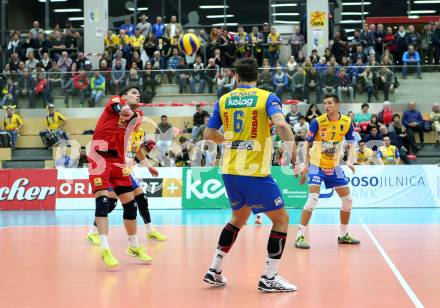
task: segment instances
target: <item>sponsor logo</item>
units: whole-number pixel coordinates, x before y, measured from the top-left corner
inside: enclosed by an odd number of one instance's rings
[[[313,27],[323,27],[325,23],[326,17],[326,12],[324,11],[312,11],[311,14],[310,25]]]
[[[118,97],[114,97],[114,99],[113,97],[111,101],[115,103],[116,103],[120,102],[120,98]]]
[[[186,175],[186,193],[185,198],[190,199],[194,196],[199,199],[215,199],[221,196],[226,196],[226,192],[225,188],[220,180],[214,179],[203,179],[199,178],[195,180],[193,178],[193,173],[191,169],[188,169]]]
[[[281,206],[283,203],[283,201],[281,197],[278,197],[278,198],[274,200],[275,207],[276,206]]]
[[[166,178],[167,179],[163,179],[162,192],[162,196],[165,197],[181,197],[182,193],[182,182],[180,179]]]
[[[242,150],[253,150],[254,148],[254,141],[244,141],[238,140],[240,141],[235,141],[226,143],[225,147],[227,148],[225,149]]]
[[[224,122],[225,126],[225,130],[228,130],[229,126],[229,123],[228,112],[224,112],[223,114],[224,120],[225,118],[225,124]]]
[[[122,168],[122,175],[125,176],[129,176],[131,172],[130,168]]]
[[[235,96],[231,96],[226,99],[225,109],[238,108],[244,108],[255,107],[259,98],[256,96],[245,96],[241,97]]]
[[[250,208],[253,209],[264,209],[264,205],[262,204],[257,204],[255,205],[251,205]]]
[[[95,178],[94,179],[94,186],[101,186],[102,184],[102,179],[99,177]]]
[[[257,138],[258,134],[258,112],[257,110],[253,110],[252,113],[252,125],[251,134],[251,138]]]

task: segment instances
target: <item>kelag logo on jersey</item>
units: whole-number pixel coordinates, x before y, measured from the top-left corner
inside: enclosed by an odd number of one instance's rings
[[[243,97],[237,96],[231,96],[226,99],[225,107],[226,109],[237,108],[242,108],[255,107],[259,98],[256,96],[241,96]]]

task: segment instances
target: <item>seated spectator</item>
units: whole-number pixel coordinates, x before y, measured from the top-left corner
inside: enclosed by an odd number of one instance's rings
[[[29,106],[33,106],[34,102],[34,98],[33,97],[34,95],[33,90],[35,86],[35,81],[34,79],[27,69],[25,69],[23,73],[24,74],[21,74],[18,80],[16,90],[16,96],[17,100],[20,96],[23,96],[28,97],[29,102]]]
[[[399,155],[402,161],[406,164],[411,164],[411,163],[407,157],[408,152],[406,147],[405,147],[403,143],[403,139],[395,132],[388,130],[387,126],[382,125],[381,127],[380,125],[380,132],[384,138],[387,137],[390,139],[390,144],[394,146],[398,149]]]
[[[49,84],[53,91],[54,86],[58,83],[59,84],[61,89],[64,89],[64,76],[62,76],[60,68],[58,67],[58,63],[54,61],[52,62],[51,63],[51,67],[48,72],[49,72],[48,77]]]
[[[319,63],[315,64],[315,67],[319,75],[322,76],[326,74],[327,72],[327,68],[328,68],[327,64],[327,60],[325,56],[324,56],[319,59]]]
[[[208,61],[208,64],[206,68],[204,73],[204,77],[208,86],[208,91],[209,93],[213,93],[213,89],[214,87],[217,83],[217,79],[219,72],[220,74],[220,69],[218,65],[215,63],[215,59],[211,57]]]
[[[368,126],[370,123],[372,115],[369,112],[369,104],[365,103],[363,103],[361,107],[361,112],[356,113],[354,119],[354,124],[359,127],[360,127],[360,133],[365,134],[367,134],[367,130]]]
[[[316,103],[320,103],[321,101],[320,76],[317,71],[315,67],[310,68],[312,69],[306,71],[305,90],[304,89],[305,95],[305,99],[309,104],[310,102],[310,92],[315,90],[316,94]]]
[[[11,148],[15,148],[19,132],[23,125],[23,121],[21,117],[18,115],[14,113],[14,108],[15,110],[16,106],[8,105],[7,106],[3,106],[3,107],[6,111],[6,116],[3,122],[4,126],[4,130],[10,134],[11,138]]]
[[[146,52],[149,58],[151,58],[154,56],[154,52],[158,50],[158,42],[156,38],[155,37],[153,32],[149,32],[146,38],[146,40],[144,44],[144,49]]]
[[[41,59],[40,63],[45,71],[49,71],[49,70],[52,66],[52,62],[50,58],[49,57],[48,52],[44,52]]]
[[[300,129],[299,133],[296,135],[295,136],[295,142],[298,144],[306,141],[307,130],[305,129]]]
[[[373,126],[375,127],[372,127],[370,132],[365,138],[365,142],[367,143],[371,141],[381,141],[383,140],[383,136],[379,133],[379,129],[378,126]],[[373,151],[377,151],[377,144],[379,143],[373,143],[370,145],[373,150]]]
[[[16,97],[16,91],[15,86],[12,80],[13,79],[8,78],[4,86],[1,90],[0,96],[1,98],[0,103],[0,107],[4,105],[9,102],[10,103],[12,104],[13,103],[17,100]]]
[[[143,82],[144,90],[150,93],[151,99],[156,95],[156,91],[155,91],[157,86],[160,85],[160,76],[157,72],[152,70],[152,67],[151,62],[147,62],[146,64],[144,73],[143,78]]]
[[[403,55],[403,60],[402,58],[403,63],[403,67],[402,71],[403,79],[406,79],[407,77],[408,66],[414,66],[416,69],[417,78],[422,80],[421,71],[420,60],[420,56],[418,52],[413,45],[409,45],[408,47],[408,51],[406,51]]]
[[[14,52],[14,54],[13,52],[10,58],[9,67],[9,68],[12,73],[18,72],[19,68],[19,64],[20,62],[19,58],[18,53]]]
[[[164,69],[165,71],[166,69],[165,59],[161,56],[161,55],[160,51],[155,51],[153,56],[150,60],[150,61],[152,64],[153,70],[161,71],[160,72],[160,76],[162,77]]]
[[[386,66],[382,66],[379,71],[378,75],[376,79],[376,88],[378,89],[382,89],[384,92],[384,100],[388,101],[389,99],[389,92],[393,93],[395,88],[395,77],[393,72]]]
[[[414,133],[418,131],[419,135],[420,142],[423,146],[424,140],[424,131],[423,118],[420,112],[416,110],[416,105],[413,101],[408,104],[408,109],[403,113],[402,122],[406,128],[410,144],[414,147],[413,151],[417,152],[421,149],[416,145]]]
[[[389,132],[394,132],[399,137],[402,142],[402,146],[404,146],[409,152],[410,148],[409,140],[407,135],[405,126],[401,123],[401,119],[399,114],[394,114],[393,116],[393,120],[389,127],[388,126]]]
[[[190,71],[189,67],[186,65],[185,60],[186,59],[182,58],[181,57],[179,65],[177,66],[178,76],[179,90],[179,94],[183,94],[189,85]]]
[[[289,90],[288,87],[288,79],[287,75],[283,70],[281,66],[282,65],[278,65],[273,75],[273,85],[275,89],[275,93],[281,100],[282,94],[282,93]]]
[[[102,98],[104,97],[105,93],[106,83],[105,79],[98,70],[96,70],[90,82],[91,95],[90,100],[90,107],[94,107],[99,104]]]
[[[35,72],[36,70],[37,65],[39,62],[35,57],[33,52],[30,52],[27,59],[25,62],[25,68],[26,68],[31,72]]]
[[[65,146],[62,146],[58,147],[60,150],[59,156],[55,161],[55,166],[57,169],[62,168],[71,168],[75,167],[75,160],[70,157],[67,152],[67,149],[69,149]]]
[[[356,160],[355,165],[371,165],[373,164],[373,160],[374,154],[373,150],[367,147],[366,144],[365,140],[360,139],[358,143],[358,147],[356,151]]]
[[[99,70],[104,77],[105,78],[106,86],[106,91],[104,92],[108,93],[110,88],[111,80],[111,69],[108,65],[109,62],[107,60],[103,59],[99,61]]]
[[[367,134],[369,134],[370,133],[372,128],[375,127],[377,127],[379,130],[379,124],[377,115],[373,114],[371,117],[370,122],[367,127]]]
[[[73,78],[73,87],[70,89],[66,90],[66,92],[64,102],[67,109],[69,106],[69,100],[70,96],[74,95],[78,95],[79,96],[81,107],[84,103],[85,98],[86,94],[87,89],[88,91],[89,81],[86,74],[84,70],[79,70],[79,74],[74,77]]]
[[[354,96],[354,92],[351,81],[350,77],[346,72],[345,68],[341,68],[338,77],[338,81],[339,81],[337,89],[338,95],[341,100],[342,100],[342,92],[348,93],[350,98],[350,103],[353,103]]]
[[[293,76],[297,71],[299,66],[295,59],[294,55],[290,56],[288,62],[287,62],[285,67],[286,71],[287,74],[290,82],[291,82]]]
[[[126,73],[125,68],[122,63],[121,59],[116,59],[112,67],[111,76],[111,83],[113,92],[118,95],[125,84]]]
[[[379,123],[385,125],[387,128],[393,121],[393,113],[392,111],[390,102],[386,101],[385,101],[383,105],[384,106],[382,110],[378,113],[378,121]]]
[[[34,108],[35,106],[35,98],[39,96],[41,96],[43,100],[43,106],[46,107],[48,102],[52,103],[53,99],[50,86],[48,80],[41,74],[37,74],[37,80],[30,97],[31,101],[30,100],[31,106],[29,107]]]
[[[309,131],[309,124],[310,123],[306,122],[306,117],[302,115],[299,118],[299,122],[294,125],[293,129],[296,135],[299,135],[301,129],[302,130]]]
[[[307,113],[306,114],[306,121],[309,123],[311,123],[312,120],[320,116],[321,114],[320,110],[318,108],[317,104],[311,104],[308,109]]]
[[[70,58],[69,57],[67,52],[65,51],[63,51],[57,62],[58,64],[58,66],[62,72],[67,72],[70,68],[73,62],[74,61]]]
[[[196,56],[196,63],[193,64],[193,71],[191,72],[190,79],[190,83],[191,93],[196,93],[200,94],[204,92],[204,88],[206,82],[204,74],[204,64],[203,66],[202,60],[200,56]],[[199,88],[200,89],[196,90],[196,86],[197,82],[199,84]]]
[[[124,70],[127,68],[127,61],[124,57],[123,59],[123,52],[120,50],[119,50],[115,52],[115,57],[112,61],[112,68],[116,63],[117,61],[121,62],[121,65]]]
[[[111,30],[108,30],[106,35],[104,38],[104,45],[105,51],[107,51],[111,56],[116,50],[119,42],[119,38],[116,35],[115,36]]]
[[[321,77],[321,88],[324,95],[329,94],[336,94],[336,92],[338,85],[338,80],[337,76],[336,76],[333,68],[328,68],[326,73]]]
[[[203,118],[203,124],[199,126],[196,133],[195,138],[193,138],[194,142],[196,142],[196,143],[203,140],[204,139],[203,137],[204,131],[207,125],[209,120],[209,116],[208,115]],[[193,127],[194,129],[194,126]]]
[[[158,158],[161,165],[164,166],[164,165],[169,166],[169,162],[168,151],[171,147],[173,143],[173,129],[172,125],[168,122],[168,117],[165,115],[161,115],[161,122],[157,126],[155,131],[156,137],[156,145],[158,149],[159,153],[159,157]]]
[[[303,51],[301,49],[298,53],[298,55],[296,59],[297,62],[299,66],[304,66],[306,61],[308,60],[306,58]]]
[[[78,70],[86,70],[86,62],[90,60],[85,57],[83,52],[79,52],[76,59],[75,60],[76,65]]]
[[[209,113],[205,110],[203,110],[202,106],[199,104],[197,104],[196,107],[196,111],[193,116],[192,138],[192,140],[196,139],[197,132],[200,126],[203,125],[205,116],[206,117],[209,117]]]
[[[223,73],[220,73],[218,78],[217,79],[217,95],[219,99],[222,95],[227,93],[231,91],[235,88],[236,84],[235,74],[233,70],[225,69]]]
[[[62,114],[56,111],[55,112],[55,107],[53,104],[49,104],[48,107],[48,114],[46,117],[45,121],[46,129],[42,131],[39,133],[41,138],[42,139],[44,144],[48,147],[48,144],[45,143],[45,137],[49,134],[53,132],[58,132],[59,137],[60,137],[65,140],[69,140],[66,133],[63,129],[66,119]]]
[[[285,117],[286,122],[288,122],[292,129],[292,131],[294,130],[294,126],[298,123],[299,123],[299,118],[303,115],[298,111],[298,107],[297,104],[292,104],[291,106],[291,110]]]
[[[390,139],[387,135],[387,137],[383,137],[383,142],[384,140],[385,145],[378,148],[377,155],[378,159],[381,164],[390,165],[398,165],[400,162],[400,154],[396,146],[392,145]]]
[[[169,155],[175,167],[182,167],[189,166],[191,165],[191,161],[193,161],[194,155],[194,147],[193,143],[189,142],[183,135],[179,139],[177,146],[172,147],[169,151]]]
[[[176,75],[176,69],[180,62],[180,57],[178,48],[173,48],[172,51],[172,55],[168,60],[168,69],[167,73],[168,81],[170,84],[174,83],[178,83],[176,82],[178,81],[174,82],[173,78],[174,79]]]
[[[20,39],[20,35],[18,31],[15,31],[12,36],[11,39],[7,45],[6,50],[6,55],[8,58],[11,57],[12,54],[16,53],[17,55],[22,54],[23,50],[23,44]]]
[[[268,64],[263,64],[257,83],[258,88],[271,92],[275,92],[273,91],[275,90],[273,86],[272,75],[271,69],[269,64],[267,63]]]
[[[140,29],[136,29],[133,35],[130,36],[130,44],[134,52],[135,51],[140,51],[141,47],[143,46],[145,41],[145,37],[140,33]]]
[[[440,144],[440,105],[439,103],[435,103],[432,108],[432,111],[429,116],[432,123],[432,126],[437,135],[436,146],[439,146]]]
[[[291,86],[292,98],[295,99],[304,100],[305,96],[304,90],[306,81],[306,76],[302,67],[298,67],[297,71],[292,77],[291,82]]]
[[[129,72],[128,76],[126,80],[126,86],[128,87],[133,86],[141,88],[143,88],[143,84],[142,83],[143,81],[141,77],[141,73],[137,70],[137,66],[136,63],[132,63],[132,66]]]

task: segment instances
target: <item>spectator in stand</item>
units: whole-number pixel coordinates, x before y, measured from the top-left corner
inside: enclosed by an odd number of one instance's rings
[[[78,70],[85,70],[86,62],[87,61],[89,61],[90,60],[85,57],[83,52],[79,52],[76,59],[75,60],[76,65]]]
[[[105,51],[107,51],[111,56],[115,52],[118,47],[119,43],[119,39],[110,29],[109,31],[108,29],[107,34],[104,38],[104,45]]]
[[[436,25],[437,26],[436,29],[434,29],[432,37],[432,42],[435,49],[434,62],[436,65],[440,64],[440,22],[437,22]]]
[[[424,139],[424,131],[423,118],[420,112],[416,110],[416,105],[413,101],[408,104],[408,109],[403,113],[402,122],[406,128],[410,144],[414,147],[413,151],[417,152],[421,149],[416,145],[414,133],[418,131],[420,142],[423,147]]]
[[[72,29],[71,31],[70,29],[65,31],[64,38],[66,46],[66,48],[75,49],[77,48],[77,43],[76,39],[73,35]]]
[[[130,36],[130,44],[133,50],[133,51],[137,51],[139,52],[141,48],[144,44],[145,40],[145,38],[141,33],[139,29],[136,29],[134,34]]]
[[[50,133],[58,131],[60,137],[61,136],[64,140],[68,140],[67,133],[63,130],[64,124],[65,126],[66,118],[59,112],[55,111],[55,105],[51,104],[49,104],[47,108],[49,113],[46,117],[45,122],[46,129],[40,132],[39,134],[45,145],[45,137]]]
[[[307,59],[306,58],[303,51],[301,49],[298,53],[298,58],[297,56],[296,60],[299,66],[304,66]]]
[[[179,33],[183,33],[183,28],[181,24],[177,22],[177,18],[174,14],[170,19],[170,23],[167,24],[165,28],[165,36],[169,38],[173,37],[176,33],[176,29]]]
[[[272,76],[270,64],[269,66],[268,61],[266,58],[267,62],[268,63],[264,64],[259,75],[259,78],[257,84],[258,88],[260,88],[270,92],[274,92],[275,90],[273,86]]]
[[[55,166],[57,169],[62,168],[71,168],[75,167],[75,160],[70,157],[67,152],[68,152],[68,147],[66,146],[61,146],[56,149],[60,148],[59,156],[55,161]]]
[[[218,65],[215,63],[215,59],[211,57],[208,61],[208,64],[206,68],[204,73],[204,77],[208,86],[208,91],[209,93],[213,93],[213,88],[215,87],[213,86],[217,84],[217,79],[219,72],[220,74],[220,69]]]
[[[368,103],[371,103],[371,97],[374,95],[376,98],[376,100],[380,100],[378,98],[377,91],[375,90],[374,83],[375,78],[373,73],[371,67],[366,67],[365,71],[357,77],[359,77],[357,81],[362,80],[364,85],[364,89],[366,89],[368,97]]]
[[[421,45],[421,36],[416,32],[414,27],[413,25],[409,25],[408,30],[408,32],[405,38],[406,39],[406,43],[408,46],[413,45],[415,49],[416,50],[418,51],[420,49]]]
[[[156,137],[156,145],[159,151],[160,155],[159,159],[162,165],[163,165],[163,161],[167,160],[167,155],[168,151],[171,147],[173,142],[173,129],[172,125],[168,122],[168,118],[166,115],[162,115],[160,123],[157,126],[155,131]]]
[[[395,34],[396,54],[395,60],[396,64],[401,65],[403,64],[403,57],[404,53],[408,50],[408,45],[406,35],[407,37],[407,33],[404,26],[400,25],[399,28],[398,32]]]
[[[123,66],[121,59],[114,59],[116,60],[113,64],[111,74],[111,80],[113,91],[115,94],[119,95],[121,89],[124,87],[126,74],[125,66]]]
[[[321,86],[320,76],[316,68],[312,67],[311,69],[306,71],[306,75],[305,88],[304,93],[305,91],[305,98],[308,104],[310,101],[310,92],[315,90],[316,94],[316,103],[320,103],[321,101],[321,93],[320,84]]]
[[[431,24],[426,24],[422,32],[421,37],[421,49],[420,47],[421,64],[424,65],[426,64],[431,65],[433,64],[433,25]]]
[[[173,48],[172,51],[172,55],[168,60],[168,66],[167,75],[168,81],[170,84],[175,83],[177,83],[177,79],[174,83],[174,79],[176,75],[176,69],[180,62],[180,57],[178,48]]]
[[[339,99],[342,101],[342,92],[349,93],[350,103],[353,103],[354,95],[354,91],[353,89],[351,80],[349,75],[345,73],[347,71],[343,68],[341,68],[338,77],[338,85],[337,90]]]
[[[269,44],[269,50],[268,48],[270,64],[273,68],[274,67],[279,58],[280,50],[282,42],[282,38],[279,33],[278,34],[275,28],[276,27],[272,27],[267,39],[267,44]]]
[[[152,27],[151,23],[147,22],[148,17],[144,14],[141,15],[141,20],[137,25],[136,27],[144,37],[145,38],[147,38],[150,32],[152,32]]]
[[[45,71],[49,71],[50,70],[52,66],[52,62],[47,52],[44,52],[42,58],[40,62],[42,66]]]
[[[293,130],[296,135],[300,135],[299,134],[301,130],[305,130],[307,132],[309,129],[309,124],[306,120],[306,117],[302,115],[300,116],[299,117],[299,122],[294,125]]]
[[[375,127],[377,127],[379,131],[379,125],[378,118],[376,114],[373,114],[371,117],[370,122],[367,127],[367,134],[369,134],[370,133],[372,128]]]
[[[176,69],[177,70],[179,87],[179,94],[183,94],[189,85],[190,71],[189,67],[186,65],[185,60],[184,58],[181,58],[179,64]]]
[[[14,32],[7,46],[7,50],[6,55],[7,57],[11,57],[12,54],[17,53],[17,55],[20,54],[22,54],[23,50],[23,45],[21,41],[20,42],[19,32]]]
[[[385,101],[383,105],[383,109],[378,113],[378,122],[386,127],[390,127],[389,126],[393,121],[393,113],[391,107],[391,105],[389,101]]]
[[[104,96],[105,95],[106,81],[103,75],[97,70],[96,70],[90,82],[91,95],[90,100],[90,107],[94,107],[99,104],[101,100]]]
[[[151,58],[154,56],[154,52],[157,51],[158,42],[156,38],[155,37],[153,32],[149,32],[149,33],[144,44],[144,49],[147,54],[148,57]]]
[[[294,56],[290,56],[285,66],[286,73],[288,74],[289,82],[291,82],[293,76],[297,71],[299,66],[297,62],[296,61]]]
[[[275,89],[275,93],[280,100],[282,96],[282,93],[289,90],[288,87],[288,79],[287,75],[283,70],[281,66],[282,65],[278,65],[273,75],[273,85]]]
[[[380,144],[383,139],[383,137],[380,133],[379,135],[379,130],[378,126],[374,126],[373,128],[372,126],[370,133],[366,135],[365,140],[365,142],[374,150],[372,151],[377,151],[377,145]]]
[[[129,70],[133,64],[134,62],[137,66],[137,69],[142,69],[142,67],[144,67],[142,59],[141,59],[138,51],[134,51],[131,63],[128,68]]]
[[[437,146],[439,146],[440,144],[440,105],[439,103],[435,103],[432,108],[432,111],[429,116],[430,120],[431,120],[433,129],[437,136],[436,145]]]
[[[307,113],[306,114],[306,121],[309,123],[311,123],[313,119],[314,119],[320,116],[321,114],[320,110],[318,108],[317,104],[311,104],[308,109]]]
[[[18,72],[19,68],[19,64],[20,62],[18,53],[14,52],[15,53],[12,53],[10,62],[9,63],[9,67],[11,72],[13,73]]]
[[[28,97],[30,107],[33,106],[34,102],[34,95],[33,91],[35,86],[35,81],[34,79],[27,69],[25,69],[18,79],[18,83],[16,89],[16,96],[17,100],[20,96],[24,96]]]
[[[162,18],[161,16],[157,16],[156,21],[157,22],[153,25],[152,30],[153,33],[155,38],[159,40],[160,39],[162,39],[165,34],[165,26],[163,23]]]
[[[361,139],[358,143],[358,147],[356,151],[356,160],[355,165],[372,165],[373,163],[374,154],[373,150],[367,147],[366,144],[365,140]]]
[[[180,39],[182,36],[182,34],[179,29],[177,29],[174,34],[175,35],[171,37],[169,41],[170,45],[170,47],[168,53],[165,55],[168,57],[171,55],[174,49],[179,49],[179,43]]]
[[[291,47],[291,55],[297,58],[298,54],[299,51],[302,50],[302,49],[305,44],[305,40],[304,36],[301,32],[301,28],[298,26],[297,26],[294,33],[292,33],[288,41]]]
[[[35,100],[37,96],[41,96],[43,101],[43,106],[46,107],[47,103],[48,102],[52,103],[53,101],[52,95],[51,93],[51,89],[48,81],[43,74],[37,74],[37,78],[35,86],[30,96],[30,100],[31,108],[35,108]]]
[[[223,73],[220,73],[218,78],[217,79],[217,95],[219,99],[222,95],[227,93],[231,91],[235,88],[236,84],[235,74],[233,70],[227,69],[225,69]]]
[[[80,69],[78,74],[77,75],[73,77],[73,87],[70,89],[66,90],[66,92],[64,102],[66,106],[66,108],[69,108],[69,100],[70,96],[74,95],[78,95],[79,97],[81,106],[83,106],[87,89],[88,91],[89,81],[86,74],[84,70]]]
[[[196,63],[193,64],[193,70],[191,73],[190,79],[190,83],[191,93],[196,93],[200,94],[204,92],[204,88],[206,82],[204,74],[205,70],[200,56],[196,56]],[[196,90],[196,85],[198,82],[199,86],[198,90]]]
[[[160,51],[155,51],[153,56],[150,60],[151,63],[154,70],[160,71],[161,78],[164,73],[164,70],[166,70],[166,65],[165,60],[161,55]]]
[[[108,93],[110,88],[111,82],[111,69],[108,65],[108,61],[104,59],[101,59],[99,63],[99,69],[98,69],[104,77],[106,86],[105,92]]]
[[[39,62],[35,57],[33,52],[31,52],[30,54],[29,52],[28,58],[25,62],[25,68],[26,68],[31,72],[35,72],[36,70],[37,65]]]
[[[129,87],[136,87],[143,88],[143,81],[140,72],[138,72],[137,64],[135,63],[133,63],[126,80],[126,86]]]
[[[360,42],[363,48],[364,53],[367,57],[370,54],[371,50],[374,50],[375,42],[374,37],[375,25],[371,23],[370,28],[367,23],[363,23],[363,28],[360,34]]]
[[[67,52],[65,51],[63,51],[57,62],[58,64],[59,69],[63,72],[67,72],[71,66],[73,62],[74,61],[70,58],[69,57]]]
[[[200,126],[204,124],[204,118],[210,116],[208,112],[205,110],[203,110],[202,106],[199,104],[197,104],[196,107],[196,111],[193,116],[192,138],[194,141],[196,138],[196,136]]]
[[[38,21],[34,21],[33,23],[33,27],[31,28],[29,32],[31,33],[33,38],[36,39],[38,38],[38,34],[44,32],[44,29],[40,28],[39,26],[40,26]]]
[[[51,67],[48,72],[49,72],[48,76],[49,86],[53,89],[55,85],[55,84],[59,83],[62,90],[64,89],[64,76],[62,76],[60,68],[58,67],[58,63],[54,61],[52,62],[51,63]]]
[[[12,80],[13,79],[8,78],[5,84],[1,90],[0,96],[1,94],[2,98],[0,102],[0,107],[9,102],[12,104],[13,102],[17,101],[16,95],[16,91],[14,83]]]
[[[15,148],[18,136],[20,130],[23,126],[24,122],[20,116],[14,113],[14,108],[15,110],[16,106],[8,105],[7,106],[3,106],[3,107],[6,111],[6,116],[3,122],[4,126],[4,130],[10,134],[11,138],[11,148]]]
[[[388,53],[392,55],[396,53],[396,50],[395,37],[393,33],[393,31],[391,27],[387,27],[387,31],[384,37],[383,45],[384,49],[384,53],[387,49],[388,51]],[[390,57],[390,59],[393,65],[394,63],[394,57],[391,59]],[[382,57],[384,56],[382,53]]]
[[[394,73],[386,66],[382,66],[379,71],[378,76],[376,80],[376,91],[380,89],[384,90],[384,100],[387,101],[389,100],[389,96],[390,92],[393,93],[395,88],[395,80]]]
[[[365,103],[363,103],[361,107],[361,112],[357,113],[356,114],[354,118],[354,124],[359,127],[361,128],[360,133],[363,134],[367,134],[367,129],[372,117],[372,115],[369,111],[369,104]]]
[[[403,142],[401,137],[394,132],[390,131],[386,127],[382,125],[380,128],[380,132],[385,139],[386,137],[390,139],[390,144],[396,147],[399,153],[399,155],[402,161],[406,164],[411,164],[411,163],[407,157],[407,149],[403,146]]]
[[[291,85],[290,89],[292,94],[292,98],[295,99],[303,100],[305,99],[305,95],[304,91],[305,91],[306,76],[302,67],[299,67],[296,73],[292,76]]]
[[[112,66],[114,66],[118,60],[119,61],[121,62],[121,65],[124,69],[124,71],[127,67],[127,61],[124,57],[123,59],[123,54],[121,50],[117,50],[115,54],[115,57],[112,62]]]
[[[125,34],[127,34],[129,36],[134,35],[135,31],[134,23],[133,25],[131,22],[131,20],[130,16],[128,16],[125,18],[125,22],[121,25],[119,29],[122,30],[124,30]]]
[[[389,132],[394,132],[399,138],[402,142],[402,146],[403,146],[408,150],[406,151],[410,151],[410,145],[405,126],[401,123],[400,115],[398,114],[394,114],[393,117],[393,121],[389,127]],[[414,145],[413,149],[416,146]]]
[[[327,58],[325,56],[323,56],[319,58],[319,63],[316,64],[315,67],[317,71],[320,76],[320,77],[326,74],[327,72],[327,67],[328,69],[327,62]]]
[[[144,90],[148,92],[148,87],[152,91],[149,91],[150,95],[150,101],[156,95],[156,91],[155,91],[157,86],[160,85],[160,76],[157,72],[152,70],[152,67],[151,62],[147,62],[145,66],[145,69],[143,79]]]
[[[418,51],[416,51],[414,45],[409,45],[408,47],[408,51],[404,53],[402,61],[403,61],[403,69],[402,71],[403,79],[407,79],[407,74],[408,66],[415,66],[416,70],[417,77],[418,79],[422,79],[421,73],[420,58]]]
[[[62,50],[66,48],[66,44],[64,39],[62,36],[60,31],[55,31],[54,34],[54,36],[51,41],[52,51],[53,53],[50,55],[56,59],[54,60],[58,60],[62,51]],[[61,69],[61,64],[60,67]]]
[[[79,31],[74,31],[73,34],[76,41],[78,51],[80,51],[84,52],[84,42]]]
[[[374,32],[373,33],[375,44],[375,53],[378,59],[380,59],[380,58],[383,53],[384,47],[384,43],[385,33],[383,24],[378,24],[377,26],[377,30]]]
[[[238,59],[249,56],[248,46],[249,38],[248,34],[245,32],[243,27],[239,26],[237,30],[237,34],[234,37],[234,42],[236,49],[236,56]]]
[[[294,130],[294,126],[298,123],[299,123],[299,119],[302,115],[298,110],[298,108],[297,104],[291,104],[291,110],[285,117],[286,122],[288,122],[292,129],[292,131]]]
[[[122,50],[123,46],[129,44],[130,40],[130,37],[126,34],[125,30],[121,29],[119,30],[119,34],[115,40],[116,42],[116,50],[119,50],[120,52],[121,58],[122,56]]]
[[[324,95],[329,94],[336,94],[337,89],[339,82],[338,84],[338,79],[335,73],[333,68],[328,68],[326,74],[322,75],[321,80],[321,88]]]
[[[396,146],[392,145],[390,139],[387,135],[387,137],[383,137],[383,142],[384,140],[385,145],[380,147],[379,148],[377,152],[378,161],[382,164],[389,165],[398,165],[400,162],[400,155],[398,150]]]
[[[263,45],[262,47],[263,41],[263,37],[262,33],[260,33],[258,28],[259,27],[256,26],[252,27],[252,31],[249,35],[249,42],[251,51],[251,55],[257,60],[259,68],[262,64],[263,54]]]

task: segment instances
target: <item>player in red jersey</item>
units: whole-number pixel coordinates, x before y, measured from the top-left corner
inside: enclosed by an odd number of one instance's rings
[[[109,187],[113,188],[123,206],[123,213],[124,223],[129,239],[128,254],[146,262],[153,260],[138,243],[136,223],[137,209],[129,170],[125,167],[125,152],[128,139],[134,126],[132,120],[143,116],[139,109],[134,112],[130,105],[134,108],[140,103],[140,90],[135,87],[129,87],[122,92],[120,96],[112,96],[107,103],[101,116],[96,126],[89,155],[89,177],[96,200],[95,216],[100,240],[101,256],[105,264],[110,267],[118,266],[119,262],[111,253],[108,242]]]

